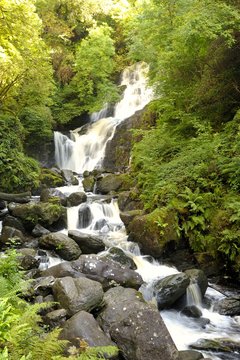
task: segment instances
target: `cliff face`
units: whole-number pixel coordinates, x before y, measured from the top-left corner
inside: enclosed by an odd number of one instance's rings
[[[149,128],[155,124],[155,117],[147,105],[145,108],[136,112],[135,114],[121,122],[116,128],[115,133],[113,137],[107,144],[105,153],[105,157],[103,163],[103,167],[106,171],[115,172],[125,172],[128,168],[131,154],[131,150],[135,142],[139,141],[142,137],[139,135],[134,135],[132,130],[145,129]]]

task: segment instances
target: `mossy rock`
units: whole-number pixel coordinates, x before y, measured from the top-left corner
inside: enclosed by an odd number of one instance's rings
[[[102,194],[107,194],[111,192],[122,191],[128,190],[132,187],[133,183],[133,181],[129,174],[109,174],[97,180],[97,191]]]
[[[82,182],[84,189],[85,192],[93,192],[95,181],[95,180],[94,176],[90,176],[92,175],[85,177],[84,178]]]
[[[169,248],[173,246],[176,248],[179,240],[179,235],[177,231],[177,226],[176,213],[166,208],[156,209],[151,213],[146,215],[139,216],[135,216],[133,220],[129,225],[127,230],[130,234],[129,236],[129,240],[139,243],[143,253],[151,255],[155,257],[159,257],[165,254]]]
[[[62,206],[58,204],[47,203],[43,202],[33,203],[23,204],[15,206],[11,209],[12,214],[16,217],[21,219],[26,228],[32,230],[38,223],[47,228],[61,220],[64,222],[64,219],[66,215],[66,209]]]
[[[56,172],[50,169],[43,168],[41,171],[40,177],[40,181],[42,185],[46,185],[48,187],[52,188],[62,186],[66,183],[65,182],[62,176]]]

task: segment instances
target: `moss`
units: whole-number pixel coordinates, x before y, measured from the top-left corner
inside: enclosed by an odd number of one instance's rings
[[[54,187],[63,186],[64,184],[64,180],[60,174],[58,174],[50,169],[43,168],[41,171],[40,178],[40,182],[48,187]]]

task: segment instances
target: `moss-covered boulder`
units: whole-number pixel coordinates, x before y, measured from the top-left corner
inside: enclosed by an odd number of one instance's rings
[[[165,208],[160,209],[155,209],[152,213],[140,216],[135,216],[128,226],[127,229],[129,233],[129,240],[139,243],[141,249],[143,253],[151,255],[155,257],[159,257],[165,254],[170,249],[176,248],[179,240],[179,237],[175,212],[169,210]]]
[[[59,174],[56,170],[45,168],[43,168],[42,170],[41,168],[40,181],[43,186],[43,184],[49,187],[57,187],[62,186],[66,183],[65,182],[60,172]]]
[[[20,204],[11,207],[11,211],[12,215],[16,217],[21,219],[24,225],[28,230],[32,230],[38,223],[47,228],[58,223],[60,226],[64,227],[64,223],[66,218],[66,209],[62,206],[58,204],[47,203],[43,202],[36,203]]]
[[[95,180],[94,176],[90,175],[91,176],[84,177],[83,181],[82,182],[84,189],[85,192],[93,192],[95,181]]]
[[[144,205],[140,199],[140,194],[136,188],[133,188],[129,191],[125,191],[121,192],[118,196],[118,201],[119,209],[122,211],[130,211],[139,209],[143,209]]]
[[[131,189],[130,188],[133,184],[133,182],[131,178],[128,174],[108,174],[105,176],[101,177],[97,180],[96,185],[97,192],[103,194],[107,194],[111,192],[127,190]]]
[[[58,232],[54,233],[52,233],[42,236],[39,241],[40,246],[47,249],[54,250],[59,256],[65,260],[69,260],[67,261],[78,259],[78,258],[81,254],[81,250],[76,242],[65,234]]]

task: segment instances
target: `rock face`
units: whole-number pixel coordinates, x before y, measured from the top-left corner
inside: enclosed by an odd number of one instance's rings
[[[120,285],[126,287],[138,289],[142,285],[143,281],[140,275],[133,270],[129,269],[123,267],[118,263],[109,259],[102,259],[95,255],[83,255],[77,260],[72,263],[72,267],[77,271],[84,273],[87,277],[102,283],[104,288],[107,289],[112,286]]]
[[[106,306],[99,316],[98,319],[105,332],[108,332],[123,354],[125,360],[144,360],[148,359],[155,360],[164,360],[169,359],[174,360],[178,360],[178,352],[163,322],[157,309],[153,308],[144,301],[139,293],[133,289],[125,289],[121,287],[117,287],[105,292],[104,299]]]
[[[73,315],[82,310],[89,311],[101,305],[103,297],[103,290],[101,284],[95,281],[85,278],[76,278],[67,277],[56,280],[53,286],[53,291],[55,299],[60,303],[61,307],[67,310],[68,315]]]
[[[65,323],[62,330],[60,335],[60,339],[68,340],[75,345],[79,345],[79,340],[83,340],[87,342],[89,346],[93,347],[98,346],[113,346],[115,345],[104,333],[99,326],[99,325],[92,315],[84,311],[80,311],[73,316],[68,320]]]
[[[54,250],[62,259],[67,260],[73,260],[77,259],[80,255],[81,251],[79,247],[75,241],[67,236],[67,235],[57,232],[58,233],[52,233],[42,236],[39,241],[40,246],[47,249]]]
[[[102,237],[84,233],[77,230],[70,230],[67,235],[71,238],[79,245],[81,249],[83,254],[92,254],[97,253],[104,250],[105,249],[105,245],[102,239]]]
[[[182,273],[178,273],[180,274],[171,275],[164,278],[158,281],[154,284],[154,293],[156,297],[159,310],[171,307],[181,296],[185,294],[187,288],[190,282],[189,278],[186,274]]]

